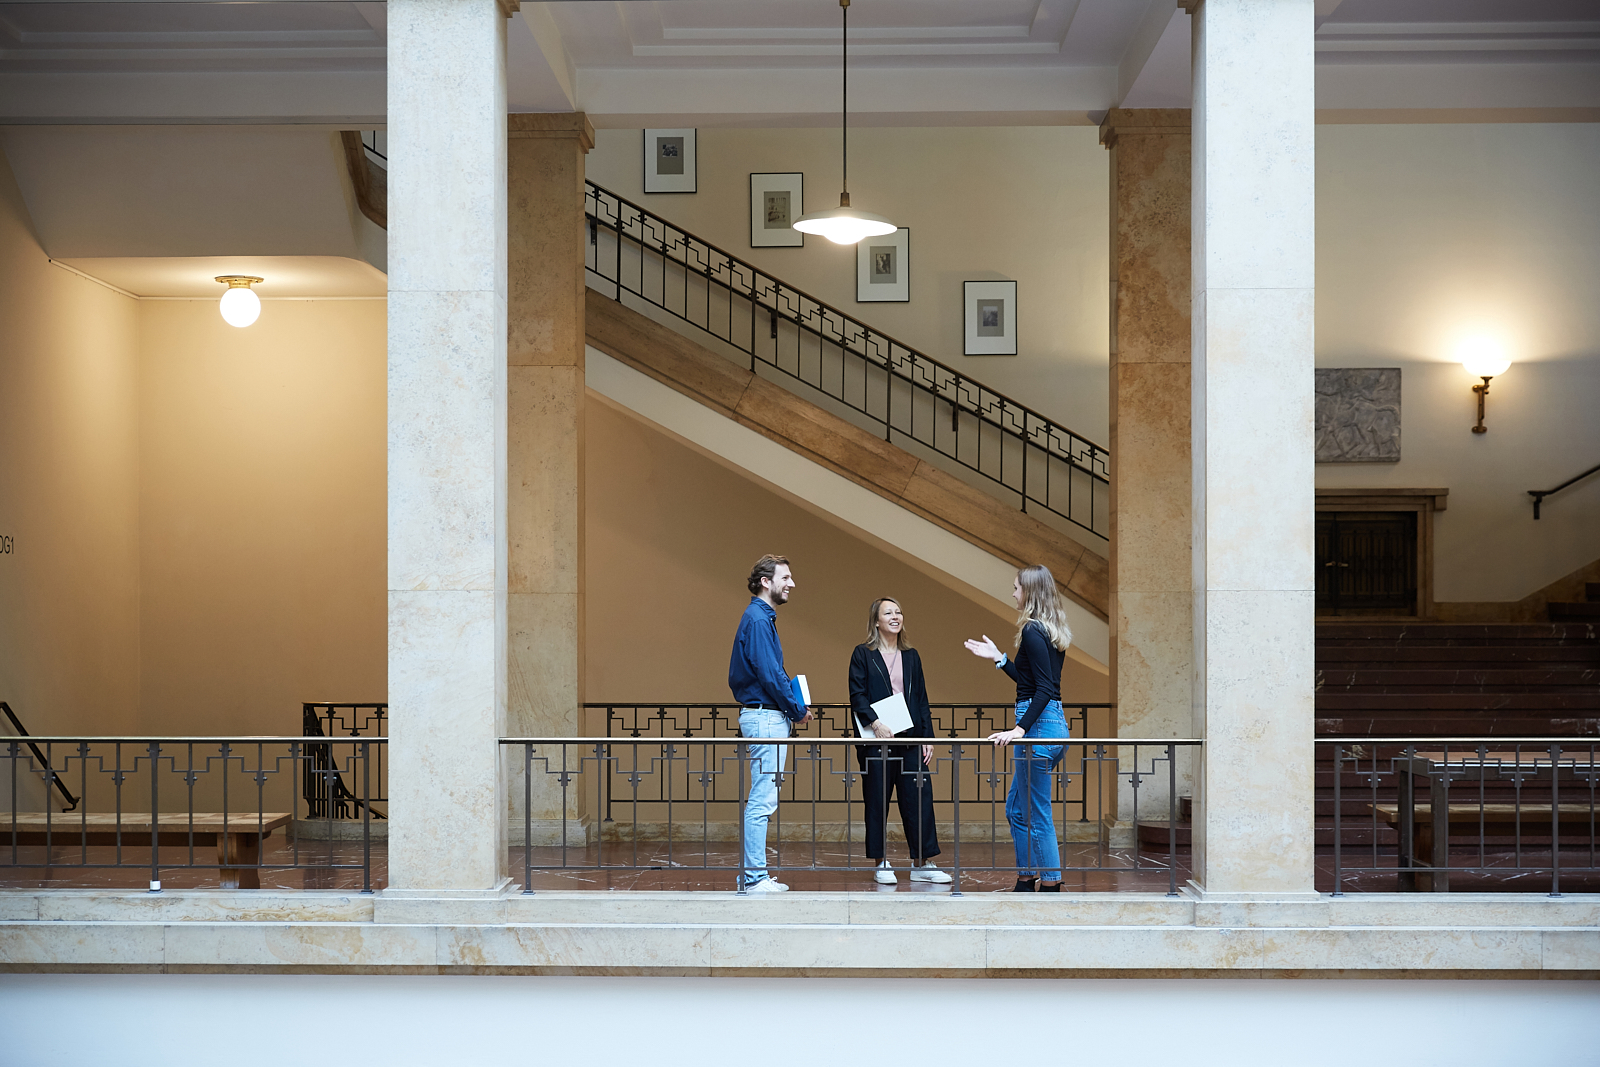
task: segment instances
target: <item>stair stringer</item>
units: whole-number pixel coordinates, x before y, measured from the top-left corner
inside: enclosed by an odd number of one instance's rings
[[[1022,562],[1045,562],[1062,583],[1074,636],[1074,658],[1104,673],[1109,653],[1109,633],[1102,606],[1085,604],[1086,593],[1105,592],[1103,559],[1021,512],[1007,513],[999,503],[904,452],[611,301],[591,293],[587,379],[590,396],[648,424],[895,557],[990,610],[997,601],[1009,609],[1011,576]],[[981,518],[982,536],[958,520],[976,516]],[[1021,551],[1008,551],[993,543],[996,531]]]

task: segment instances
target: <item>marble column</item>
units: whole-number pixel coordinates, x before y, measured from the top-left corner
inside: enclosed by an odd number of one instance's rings
[[[505,15],[496,0],[390,0],[388,5],[389,267],[388,338],[388,532],[389,698],[391,710],[388,896],[462,896],[495,891],[504,881],[507,856],[499,745],[506,703],[506,134]]]
[[[1194,878],[1209,896],[1224,900],[1309,893],[1313,885],[1313,520],[1314,103],[1313,0],[1201,0],[1193,18],[1192,264],[1193,268],[1192,480],[1195,728],[1206,740],[1195,798]]]
[[[1110,151],[1111,358],[1110,373],[1111,528],[1110,549],[1110,675],[1117,736],[1143,738],[1185,737],[1192,731],[1192,602],[1190,552],[1190,286],[1190,112],[1186,109],[1115,109],[1102,122],[1100,140]],[[1165,820],[1170,811],[1167,768],[1149,761],[1165,754],[1142,748],[1138,754],[1142,780],[1136,803],[1129,779],[1121,777],[1111,841],[1122,848],[1133,843],[1134,819]],[[1192,761],[1188,750],[1179,750],[1178,794],[1192,791]],[[1122,754],[1131,767],[1132,749]]]
[[[574,736],[582,734],[584,599],[584,542],[585,280],[584,157],[594,144],[594,131],[584,114],[515,114],[509,118],[508,377],[509,480],[508,729],[511,736]],[[510,831],[513,842],[521,842],[526,827],[534,844],[561,842],[565,815],[567,841],[586,837],[584,813],[569,795],[565,812],[560,784],[537,769],[531,790],[531,827],[523,819],[522,763],[511,766]]]

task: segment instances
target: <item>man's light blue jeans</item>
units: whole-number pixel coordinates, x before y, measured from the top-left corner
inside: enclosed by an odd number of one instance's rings
[[[1063,757],[1065,745],[1030,744],[1013,741],[1011,784],[1007,799],[1006,810],[1014,842],[1019,878],[1026,879],[1037,873],[1044,881],[1059,881],[1061,877],[1059,848],[1052,813],[1053,773]],[[1025,738],[1055,739],[1071,737],[1060,701],[1050,701],[1029,730]],[[1016,706],[1016,719],[1021,720],[1030,708],[1027,701]]]
[[[747,745],[750,779],[750,789],[743,817],[743,850],[741,886],[748,887],[767,878],[767,828],[769,819],[778,807],[778,778],[785,767],[788,745]],[[740,714],[740,734],[746,738],[785,738],[791,735],[790,719],[778,710],[746,708]]]

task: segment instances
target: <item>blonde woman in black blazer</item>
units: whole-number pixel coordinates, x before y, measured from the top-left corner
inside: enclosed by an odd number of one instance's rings
[[[896,884],[897,876],[886,858],[885,840],[888,799],[896,795],[913,863],[910,880],[948,884],[952,878],[931,861],[939,853],[929,766],[931,746],[880,746],[856,745],[858,762],[864,773],[863,794],[866,816],[866,853],[877,862],[873,879],[882,884]],[[932,737],[933,726],[920,655],[907,643],[901,606],[892,598],[879,598],[869,608],[868,640],[853,650],[849,671],[852,734],[860,736],[857,719],[881,739],[893,736],[887,726],[879,722],[871,705],[897,692],[903,693],[914,724],[899,737]]]

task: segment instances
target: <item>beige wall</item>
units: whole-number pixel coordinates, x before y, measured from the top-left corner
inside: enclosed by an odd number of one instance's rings
[[[669,700],[726,703],[728,658],[737,618],[750,600],[744,585],[751,564],[766,551],[790,556],[798,588],[778,618],[789,672],[807,674],[814,700],[846,702],[850,650],[865,637],[867,607],[881,594],[902,598],[908,632],[923,656],[932,701],[1006,703],[1015,696],[1010,679],[962,649],[962,638],[986,633],[1008,648],[1015,630],[1012,619],[988,610],[773,493],[598,400],[588,406],[588,548],[587,689],[590,702]],[[1106,677],[1069,659],[1062,680],[1067,701],[1104,702]]]
[[[643,195],[640,130],[601,130],[586,165],[589,179],[866,322],[1103,443],[1107,440],[1108,297],[1107,159],[1092,127],[864,128],[851,132],[850,187],[853,204],[910,229],[910,303],[855,303],[855,249],[808,236],[805,248],[751,249],[749,243],[749,173],[803,171],[806,210],[836,207],[840,190],[839,137],[837,129],[703,129],[698,132],[698,193]],[[962,356],[962,281],[1018,279],[1019,356]]]
[[[1448,487],[1449,509],[1436,519],[1436,599],[1443,601],[1514,601],[1600,557],[1600,477],[1594,477],[1546,503],[1541,520],[1533,521],[1527,490],[1550,488],[1600,461],[1600,239],[1600,125],[1511,124],[1414,126],[1319,126],[1317,366],[1402,368],[1402,460],[1393,464],[1319,464],[1318,486]],[[1485,435],[1469,433],[1475,418],[1474,380],[1451,356],[1462,335],[1479,331],[1502,336],[1515,365],[1490,388]]]
[[[29,216],[4,158],[0,156],[0,537],[11,538],[13,552],[0,554],[0,693],[34,734],[129,730],[135,725],[139,690],[139,646],[136,302],[49,264],[33,233]]]
[[[385,699],[385,304],[380,301],[269,301],[258,322],[245,330],[226,325],[212,301],[146,301],[141,304],[140,434],[141,452],[142,724],[151,731],[299,733],[302,700],[370,701]]]

